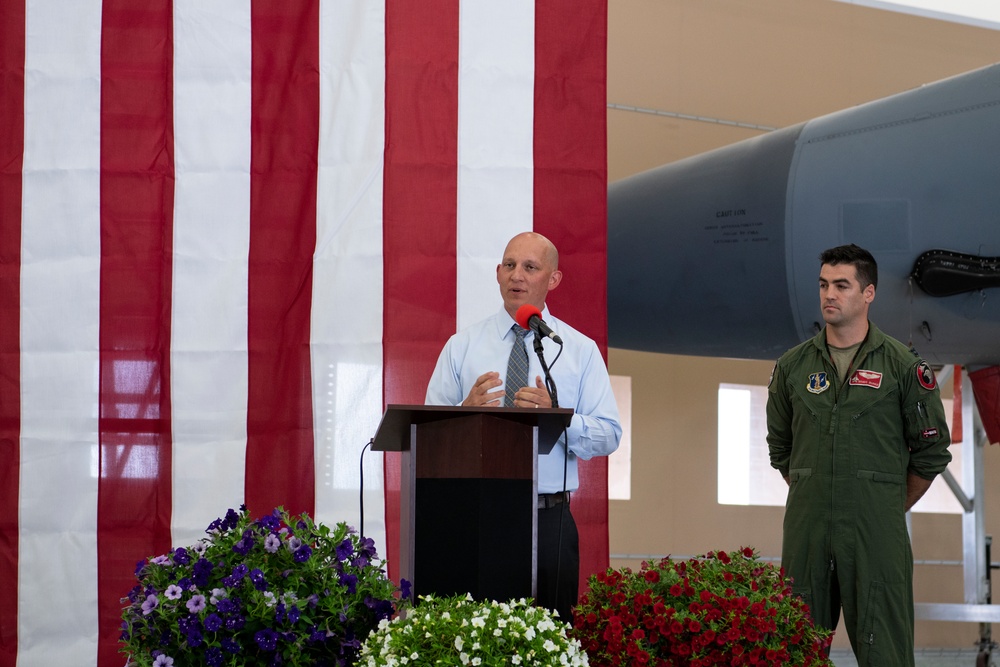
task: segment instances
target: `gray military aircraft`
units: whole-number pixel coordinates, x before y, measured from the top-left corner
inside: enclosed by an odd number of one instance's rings
[[[1000,365],[1000,166],[1000,68],[997,64],[656,168],[610,185],[608,208],[608,291],[609,344],[619,348],[690,355],[771,359],[814,334],[822,323],[818,302],[818,254],[825,248],[851,242],[871,250],[879,264],[879,282],[871,316],[881,329],[912,346],[932,364]]]

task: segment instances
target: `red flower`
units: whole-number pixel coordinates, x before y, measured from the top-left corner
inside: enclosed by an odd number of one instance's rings
[[[718,551],[684,561],[662,560],[658,563],[644,563],[636,574],[626,568],[592,577],[588,592],[574,611],[574,627],[571,632],[579,639],[593,666],[652,667],[741,667],[753,664],[774,667],[807,666],[832,667],[823,650],[830,644],[830,632],[815,628],[802,601],[793,596],[779,569],[758,559],[750,547],[731,552]]]

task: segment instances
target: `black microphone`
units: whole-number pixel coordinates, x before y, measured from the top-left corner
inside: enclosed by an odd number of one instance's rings
[[[541,318],[541,313],[538,308],[530,304],[524,304],[517,310],[515,318],[518,325],[525,329],[530,329],[538,335],[548,337],[562,347],[563,342]]]

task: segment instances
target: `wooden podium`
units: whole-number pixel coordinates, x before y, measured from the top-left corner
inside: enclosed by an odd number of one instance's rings
[[[413,595],[449,595],[469,593],[478,600],[504,600],[537,596],[537,456],[548,453],[572,418],[572,409],[478,408],[413,405],[388,405],[374,439],[373,451],[401,451],[400,516],[400,576],[411,582]]]

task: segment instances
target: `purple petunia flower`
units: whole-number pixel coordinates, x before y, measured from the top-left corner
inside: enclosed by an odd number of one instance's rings
[[[293,556],[294,561],[299,563],[303,563],[308,561],[312,554],[312,549],[307,545],[303,545],[295,550]]]
[[[171,565],[172,563],[171,559],[165,555],[161,555],[151,559],[150,562],[151,564],[160,565]]]
[[[203,636],[201,632],[198,628],[190,628],[186,634],[186,640],[189,647],[195,648],[201,646],[203,640]]]
[[[411,582],[405,579],[401,578],[400,581],[400,585],[401,597],[405,599],[409,599],[411,595]]]
[[[249,570],[248,565],[241,563],[234,567],[230,576],[223,578],[223,584],[229,587],[236,587],[242,579],[248,574]]]
[[[221,526],[223,530],[230,530],[236,527],[238,523],[239,519],[239,515],[234,510],[230,508],[227,512],[227,514],[225,518],[222,522]]]
[[[221,648],[226,652],[232,654],[238,654],[241,650],[241,646],[235,639],[227,637],[221,641]]]
[[[231,613],[240,611],[241,608],[239,599],[229,598],[225,598],[218,601],[217,605],[216,605],[219,611],[225,613]]]
[[[353,555],[354,549],[353,544],[350,539],[346,539],[335,548],[336,554],[339,561],[346,561]]]
[[[269,652],[273,651],[276,649],[279,636],[273,629],[266,628],[255,633],[254,638],[261,650]]]
[[[205,652],[205,664],[211,667],[220,667],[223,663],[223,656],[219,647],[210,647]]]
[[[170,657],[165,654],[161,654],[156,657],[153,663],[153,667],[171,667],[174,663],[174,659]]]
[[[264,549],[269,553],[275,553],[279,550],[281,542],[277,535],[272,533],[265,538],[264,545]]]
[[[375,548],[375,543],[372,538],[362,537],[359,542],[359,552],[369,559],[376,558],[377,556],[377,552]]]
[[[181,598],[183,593],[183,589],[176,585],[172,584],[165,590],[164,594],[167,599],[173,600],[177,600]]]
[[[176,548],[173,553],[173,562],[180,565],[185,565],[191,562],[191,558],[186,549],[182,547]]]
[[[276,531],[280,526],[281,520],[280,513],[276,508],[271,514],[261,518],[258,523],[269,531]]]
[[[216,632],[223,626],[223,620],[217,613],[209,613],[204,620],[204,627],[207,632]]]
[[[194,595],[191,599],[187,601],[186,606],[191,614],[196,614],[205,609],[206,607],[206,600],[205,595]]]
[[[144,615],[149,615],[158,605],[158,599],[156,595],[149,594],[146,598],[141,607]]]
[[[231,548],[233,552],[244,556],[248,554],[252,550],[254,542],[251,536],[245,536]]]
[[[207,586],[209,582],[211,573],[215,566],[209,561],[202,557],[195,562],[192,569],[193,571],[193,580],[196,585],[201,586]]]
[[[297,605],[293,605],[288,611],[287,617],[290,624],[294,624],[298,621],[301,616],[301,612]]]
[[[288,549],[293,552],[294,552],[301,547],[303,543],[301,539],[295,536],[291,536],[287,543]]]
[[[352,595],[356,593],[356,587],[358,579],[356,575],[344,573],[338,575],[339,582],[343,586],[345,586]]]
[[[255,568],[248,574],[256,590],[261,591],[267,591],[268,585],[263,571],[258,568]]]

